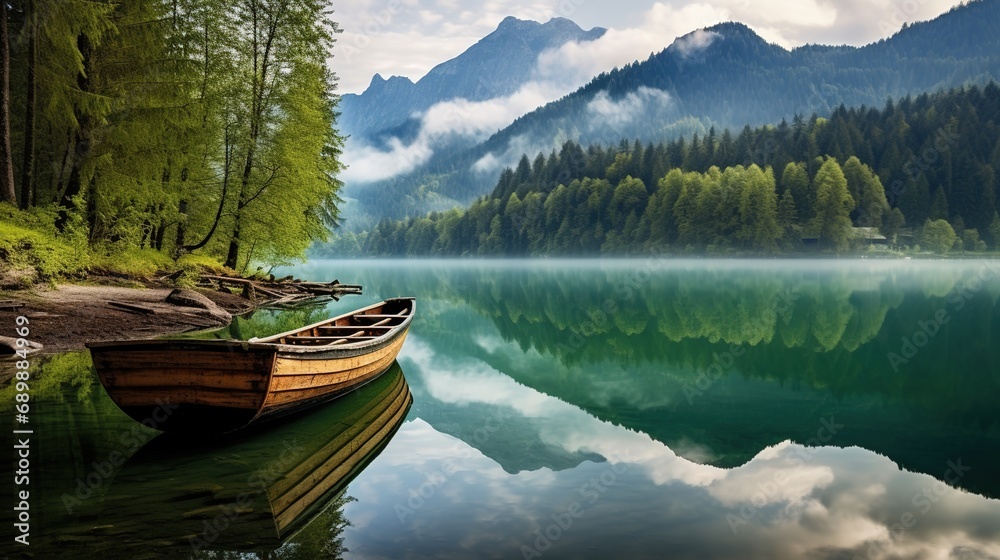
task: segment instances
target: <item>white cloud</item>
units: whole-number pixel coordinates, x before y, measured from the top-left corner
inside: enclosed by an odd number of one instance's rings
[[[627,125],[657,109],[666,111],[672,104],[670,95],[662,90],[643,86],[615,101],[607,92],[600,91],[589,101],[584,115],[577,124],[579,129],[591,133],[600,132],[599,136],[610,142],[621,138]],[[538,154],[558,150],[568,138],[559,136],[542,139],[532,139],[525,135],[518,135],[509,141],[502,151],[494,153],[488,153],[473,164],[472,170],[484,174],[492,174],[504,168],[515,166],[521,157],[526,154],[531,158]]]
[[[356,183],[363,184],[382,180],[406,173],[427,162],[432,157],[433,152],[428,142],[419,140],[410,144],[405,144],[398,139],[394,138],[389,141],[389,151],[383,150],[349,139],[343,157],[344,162],[348,165],[347,169],[341,174],[341,178],[348,183]]]
[[[671,102],[669,94],[664,91],[643,86],[636,91],[628,93],[620,100],[612,100],[608,93],[603,91],[597,93],[587,106],[587,113],[591,120],[592,127],[601,126],[616,129],[633,122],[640,117],[646,114],[648,109],[652,107],[667,107]]]
[[[350,167],[341,175],[346,182],[363,184],[386,179],[406,173],[427,162],[438,148],[457,139],[465,139],[471,142],[481,142],[497,131],[507,126],[520,116],[568,92],[560,90],[552,84],[541,82],[530,82],[508,97],[500,97],[476,103],[465,99],[456,99],[436,104],[421,115],[420,131],[412,142],[406,143],[397,138],[389,140],[389,150],[383,150],[349,138],[343,159]]]
[[[472,165],[472,171],[483,174],[492,174],[507,167],[514,167],[524,154],[535,154],[548,151],[556,148],[556,141],[545,145],[534,143],[525,135],[518,135],[509,141],[503,152],[499,153],[488,153]]]
[[[670,47],[674,49],[684,58],[687,58],[705,50],[720,36],[717,32],[708,31],[700,29],[679,38]]]

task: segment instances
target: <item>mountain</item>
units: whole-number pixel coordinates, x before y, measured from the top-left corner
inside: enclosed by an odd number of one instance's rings
[[[396,129],[408,121],[414,114],[422,112],[440,102],[458,98],[476,102],[513,94],[530,79],[540,54],[569,42],[584,42],[599,39],[607,30],[597,27],[586,32],[569,19],[555,18],[544,24],[508,17],[500,23],[497,29],[457,57],[437,66],[416,83],[404,77],[393,76],[387,79],[376,73],[364,94],[344,94],[341,99],[339,124],[342,132],[361,140],[374,140],[381,132]]]
[[[809,45],[790,50],[768,43],[745,25],[731,22],[702,29],[675,40],[669,47],[643,61],[601,74],[576,92],[523,116],[485,142],[457,153],[441,152],[413,172],[371,186],[355,195],[362,209],[385,218],[420,214],[449,200],[453,205],[466,204],[491,190],[503,168],[515,165],[522,154],[548,153],[570,139],[585,145],[612,145],[627,137],[656,142],[699,133],[704,136],[712,126],[736,128],[773,123],[799,115],[829,115],[840,106],[881,106],[889,99],[973,83],[982,85],[1000,76],[1000,34],[996,33],[996,21],[1000,21],[1000,0],[977,0],[958,7],[932,21],[906,26],[892,37],[861,47]]]

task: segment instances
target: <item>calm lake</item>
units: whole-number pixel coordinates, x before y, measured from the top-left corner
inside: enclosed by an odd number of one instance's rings
[[[35,359],[31,489],[31,547],[14,546],[8,536],[1,549],[8,558],[546,558],[1000,558],[1000,261],[885,261],[539,260],[535,261],[325,261],[281,271],[306,279],[363,284],[366,292],[323,307],[256,313],[211,336],[259,337],[394,296],[416,296],[417,314],[397,366],[355,394],[297,418],[218,442],[177,441],[140,426],[117,410],[96,379],[87,352]],[[290,490],[281,484],[288,472],[319,473],[290,510],[279,506]],[[14,499],[8,482],[0,492],[9,536]],[[12,417],[11,387],[2,388],[0,410]]]

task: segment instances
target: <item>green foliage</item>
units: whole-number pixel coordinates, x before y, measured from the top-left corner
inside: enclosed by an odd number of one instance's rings
[[[59,277],[84,273],[89,262],[85,256],[81,256],[77,249],[64,243],[51,234],[24,228],[0,221],[0,272],[5,268],[27,272],[26,281],[30,281],[32,271],[36,271],[40,280],[53,280]]]
[[[739,213],[741,225],[736,237],[748,247],[768,251],[773,250],[783,231],[778,222],[778,207],[774,176],[770,167],[763,171],[757,165],[753,165],[744,172],[744,176],[741,188]],[[790,213],[794,213],[793,207]]]
[[[86,257],[93,252],[95,266],[107,272],[143,275],[168,264],[167,259],[196,249],[223,258],[234,244],[239,265],[287,263],[300,258],[313,240],[324,240],[338,219],[342,139],[336,131],[337,104],[336,79],[327,66],[339,28],[329,18],[326,4],[318,0],[241,0],[237,2],[182,0],[138,0],[131,2],[68,0],[35,0],[13,5],[8,21],[13,39],[11,100],[16,166],[33,161],[33,174],[15,168],[22,205],[30,212],[14,216],[9,209],[0,210],[0,221],[51,237],[79,250],[78,270],[87,267]],[[41,264],[45,276],[75,267]],[[36,77],[33,102],[26,83],[30,65]],[[35,132],[30,147],[21,141],[28,130]],[[37,53],[29,57],[28,44],[37,46]]]
[[[905,218],[899,208],[893,208],[888,214],[881,231],[891,243],[896,244],[898,234],[902,228],[907,224]]]
[[[987,249],[986,243],[980,239],[979,232],[975,229],[967,229],[963,231],[962,238],[963,250],[968,251],[981,252]]]
[[[922,244],[932,251],[941,254],[947,254],[954,247],[958,237],[952,227],[946,220],[940,220],[929,221],[924,225],[921,238]]]
[[[838,162],[832,158],[828,158],[822,166],[813,181],[813,188],[816,193],[816,214],[810,223],[810,229],[818,236],[820,244],[840,252],[846,249],[849,244],[852,224],[849,216],[856,203],[849,193],[847,180]]]
[[[994,248],[1000,248],[1000,216],[994,211],[994,217],[989,227],[989,231],[994,243]]]
[[[91,258],[91,271],[95,273],[136,278],[148,278],[153,276],[155,272],[169,270],[175,267],[174,261],[167,255],[153,249],[128,248],[107,252],[95,252]]]

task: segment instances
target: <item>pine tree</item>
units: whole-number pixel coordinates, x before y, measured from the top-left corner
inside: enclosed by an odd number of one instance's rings
[[[810,224],[810,228],[819,238],[821,246],[829,247],[839,252],[848,248],[852,225],[849,215],[856,205],[848,190],[847,181],[839,164],[835,159],[829,157],[819,170],[814,180],[814,189],[816,193],[816,213]]]
[[[801,216],[809,216],[814,214],[813,203],[814,194],[810,188],[809,176],[805,165],[801,163],[792,162],[785,167],[781,177],[781,190],[784,192],[790,192],[793,198],[795,205]]]

